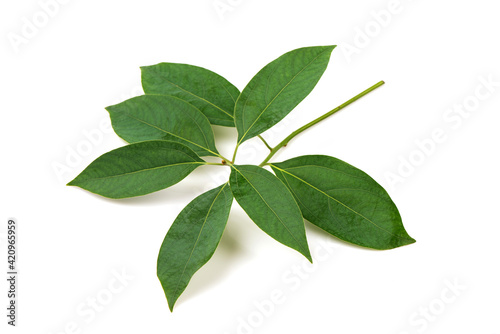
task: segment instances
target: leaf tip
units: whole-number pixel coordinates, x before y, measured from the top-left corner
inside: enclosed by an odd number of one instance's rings
[[[404,234],[401,239],[401,245],[399,246],[404,246],[416,243],[416,240],[408,234],[408,233],[405,229]]]
[[[296,249],[302,254],[312,265],[313,261],[307,241],[306,240],[306,244],[299,250],[300,249]]]
[[[411,244],[416,243],[416,240],[413,238],[409,236],[408,237],[409,242],[407,243],[408,245]]]
[[[111,106],[108,106],[104,108],[107,112],[111,114],[111,110],[113,107],[113,105],[109,105]]]
[[[167,298],[168,306],[171,313],[173,313],[174,307],[179,297],[174,295],[169,298],[168,296]]]
[[[313,264],[313,260],[311,255],[309,252],[308,255],[306,257],[308,261],[312,264]]]
[[[144,83],[144,79],[143,75],[148,71],[151,66],[141,66],[139,67],[141,74],[141,79],[143,85]]]
[[[390,248],[387,249],[392,249],[401,247],[409,245],[416,243],[416,240],[407,234],[406,235],[405,237],[400,239],[400,240],[397,244]]]
[[[330,54],[337,46],[338,45],[323,45],[325,46],[321,46],[325,49],[329,51]]]

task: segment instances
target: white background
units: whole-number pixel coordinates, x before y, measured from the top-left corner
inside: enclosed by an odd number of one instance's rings
[[[304,333],[382,334],[447,333],[500,333],[498,320],[500,296],[498,262],[499,151],[500,59],[498,5],[492,0],[459,1],[401,0],[396,7],[390,0],[334,1],[307,1],[221,0],[229,9],[216,11],[213,0],[179,1],[62,1],[46,22],[39,1],[3,1],[0,10],[2,52],[0,66],[1,153],[1,268],[5,268],[5,226],[8,218],[15,217],[19,224],[19,315],[17,328],[5,325],[6,280],[1,283],[2,333]],[[210,263],[196,274],[171,315],[156,273],[156,257],[165,233],[180,210],[197,195],[221,182],[225,172],[216,166],[199,168],[192,176],[172,188],[139,198],[114,202],[65,185],[99,155],[124,144],[116,135],[99,126],[109,118],[105,107],[141,93],[139,66],[163,62],[180,62],[203,66],[224,76],[241,89],[261,67],[286,52],[301,46],[336,44],[329,67],[315,89],[284,121],[265,135],[273,145],[295,129],[341,103],[380,80],[387,81],[383,87],[295,139],[273,159],[278,161],[304,154],[329,154],[365,170],[387,189],[400,209],[406,229],[418,242],[395,250],[379,252],[358,248],[329,237],[307,222],[307,233],[316,266],[305,266],[304,274],[291,271],[305,263],[300,254],[281,245],[262,233],[235,203],[221,244]],[[260,162],[267,152],[255,139],[242,146],[238,162]],[[232,153],[236,130],[217,127],[218,147],[225,156]],[[41,26],[23,37],[27,20]],[[428,144],[435,131],[443,133],[439,143]],[[281,294],[280,303],[269,306],[270,295]],[[114,280],[116,273],[126,271],[126,283]],[[96,297],[99,311],[93,311],[87,303]],[[497,84],[488,88],[481,82],[489,79]],[[427,142],[426,155],[416,143]],[[457,109],[463,107],[465,116],[458,116]],[[93,133],[93,145],[86,137]]]

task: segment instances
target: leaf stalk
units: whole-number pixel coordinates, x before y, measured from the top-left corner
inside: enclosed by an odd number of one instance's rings
[[[258,137],[271,152],[272,150],[273,149],[261,135],[258,135]]]

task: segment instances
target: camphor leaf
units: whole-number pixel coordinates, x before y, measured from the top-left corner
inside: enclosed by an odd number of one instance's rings
[[[235,102],[240,93],[238,89],[223,77],[211,71],[204,68],[185,64],[171,63],[161,63],[156,65],[141,67],[142,75],[142,85],[145,93],[149,94],[172,95],[180,98],[192,104],[200,110],[209,120],[211,124],[225,126],[234,127],[234,110]]]
[[[316,155],[298,157],[281,163],[269,163],[272,157],[300,133],[331,116],[384,84],[380,81],[331,110],[294,131],[272,148],[261,138],[270,151],[259,165],[235,165],[239,145],[271,128],[292,111],[313,89],[326,69],[334,46],[318,46],[298,49],[288,52],[267,65],[253,77],[242,92],[219,75],[204,68],[184,64],[164,63],[142,67],[142,83],[146,94],[107,108],[115,133],[131,144],[105,154],[94,161],[68,185],[74,185],[109,198],[122,198],[144,195],[170,186],[180,181],[200,165],[230,166],[231,172],[228,182],[199,196],[186,206],[177,217],[165,237],[158,256],[157,272],[171,311],[193,276],[213,255],[222,237],[234,197],[258,227],[279,242],[299,252],[312,262],[305,231],[304,218],[340,239],[363,246],[378,249],[390,249],[415,242],[404,229],[398,210],[385,190],[365,173],[346,163],[332,157]],[[212,125],[236,126],[238,137],[232,160],[223,157],[216,148]],[[222,162],[206,162],[199,157],[208,155],[220,158]],[[271,166],[276,175],[259,166]]]
[[[106,197],[118,199],[143,195],[169,187],[181,181],[195,169],[205,163],[189,148],[179,143],[167,141],[159,140],[155,141],[148,141],[127,145],[104,154],[91,163],[86,169],[67,185],[80,187],[89,191]]]
[[[213,130],[208,120],[196,107],[181,99],[173,96],[153,95],[143,95],[125,101],[119,104],[106,108],[110,114],[113,128],[118,135],[129,143],[159,139],[179,142],[189,147],[201,156],[218,156],[218,152],[215,146]]]
[[[232,194],[227,183],[199,196],[187,205],[177,217],[166,235],[160,250],[157,263],[157,273],[167,298],[170,310],[172,311],[175,303],[187,286],[194,273],[207,263],[214,253],[219,243],[226,225],[233,199]]]
[[[270,172],[260,167],[252,165],[240,165],[232,167],[230,178],[230,183],[231,189],[236,200],[254,222],[265,232],[279,242],[296,250],[302,254],[310,261],[312,261],[305,233],[304,221],[299,208],[292,195],[284,184]]]
[[[313,89],[326,69],[331,53],[335,46],[320,46],[301,48],[288,52],[267,65],[255,75],[244,89],[236,102],[235,113],[235,121],[238,132],[238,144],[260,134],[273,126],[281,120],[303,100]]]
[[[340,239],[362,246],[377,249],[390,249],[416,242],[404,229],[400,215],[395,205],[387,193],[380,185],[364,172],[336,158],[320,155],[309,155],[293,158],[284,162],[271,164],[272,168],[278,177],[286,184],[293,194],[302,211],[304,218]]]

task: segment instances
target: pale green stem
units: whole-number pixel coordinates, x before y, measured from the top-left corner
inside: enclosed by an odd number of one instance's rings
[[[212,151],[208,151],[210,152],[214,154],[214,155],[218,157],[222,160],[228,162],[229,162],[229,160],[223,156],[219,154]]]
[[[352,103],[376,89],[384,84],[384,81],[381,81],[347,101],[323,115],[305,125],[293,132],[275,147],[271,149],[271,151],[265,159],[259,166],[264,166],[282,147],[286,145],[296,136],[307,129],[334,114]]]
[[[268,148],[271,152],[272,148],[261,135],[258,135],[258,136],[267,148]]]
[[[239,144],[238,142],[235,148],[231,162],[231,164],[235,162],[235,160],[238,148],[239,148]]]
[[[207,162],[202,163],[205,165],[213,165],[222,166],[226,166],[226,164],[220,163],[215,163]]]
[[[267,148],[268,148],[271,152],[272,148],[261,135],[258,135],[258,136]],[[233,154],[233,157],[231,163],[234,163],[235,161],[236,156],[238,148],[239,148],[239,143],[238,143],[235,148],[235,150]]]

